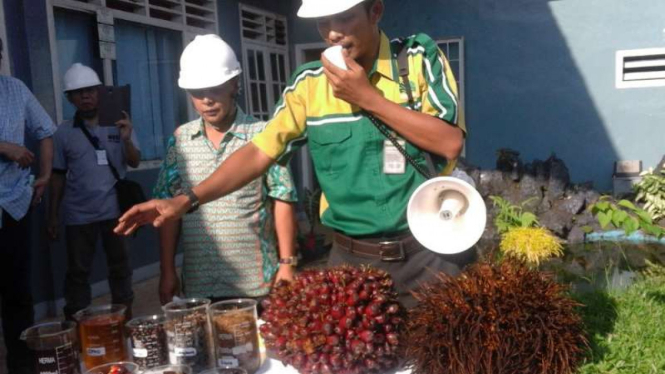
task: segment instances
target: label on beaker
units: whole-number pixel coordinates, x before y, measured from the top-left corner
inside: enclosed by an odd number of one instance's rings
[[[144,348],[133,348],[133,356],[136,358],[147,358],[148,356],[148,350]]]
[[[190,347],[183,348],[179,347],[175,347],[175,348],[174,352],[177,357],[192,357],[196,356],[197,352],[196,348]]]
[[[238,367],[239,365],[239,361],[235,357],[229,356],[222,356],[218,361],[218,365],[221,367]]]
[[[246,343],[246,344],[238,346],[232,348],[232,351],[234,355],[239,355],[243,354],[250,353],[253,351],[253,346],[251,342]]]
[[[106,348],[104,347],[88,347],[86,351],[87,351],[88,356],[95,357],[100,357],[105,355],[106,353]]]
[[[74,350],[71,343],[67,343],[56,348],[36,351],[37,374],[78,374],[78,356],[77,351]]]

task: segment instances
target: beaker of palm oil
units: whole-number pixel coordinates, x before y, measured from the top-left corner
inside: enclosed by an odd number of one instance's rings
[[[78,320],[83,362],[86,368],[92,368],[103,364],[126,360],[126,344],[124,328],[126,306],[118,304],[108,304],[110,305],[94,306],[86,308],[74,314],[74,318]]]

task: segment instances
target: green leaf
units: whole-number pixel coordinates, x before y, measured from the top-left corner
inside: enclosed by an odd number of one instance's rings
[[[650,224],[645,224],[643,223],[640,225],[642,230],[649,234],[654,236],[658,236],[660,231],[658,227]]]
[[[592,232],[593,232],[593,228],[591,226],[587,225],[583,226],[579,228],[585,233],[588,234]]]
[[[595,204],[594,203],[594,207],[600,211],[606,211],[610,207],[610,203],[606,201],[602,201]]]
[[[537,223],[537,218],[534,214],[529,212],[526,212],[522,214],[520,218],[522,228],[523,227],[531,227],[536,221]]]
[[[600,225],[604,230],[611,221],[612,217],[611,211],[606,213],[601,211],[596,216]]]
[[[621,227],[622,223],[628,218],[628,214],[624,211],[620,210],[616,210],[612,215],[612,223],[613,223],[615,227]]]
[[[652,224],[653,222],[650,214],[643,210],[639,209],[635,211],[635,214],[644,222],[649,223],[647,224]]]
[[[627,200],[620,200],[618,203],[618,205],[632,210],[636,210],[637,209],[634,204]]]
[[[627,236],[631,234],[636,231],[639,227],[639,222],[633,217],[631,217],[631,218],[624,221],[622,227],[624,229],[625,233]]]

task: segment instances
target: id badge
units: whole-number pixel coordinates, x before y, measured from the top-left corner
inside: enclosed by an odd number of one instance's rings
[[[392,142],[388,140],[384,140],[383,157],[383,170],[384,174],[401,174],[405,173],[406,159],[392,143]],[[403,140],[398,140],[398,142],[402,148],[406,148],[406,142]]]
[[[100,165],[108,165],[108,160],[106,150],[96,150],[97,164]]]

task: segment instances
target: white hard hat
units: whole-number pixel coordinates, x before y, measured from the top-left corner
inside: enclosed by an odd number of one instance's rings
[[[198,35],[184,50],[180,59],[180,73],[178,83],[179,87],[186,89],[199,89],[219,86],[234,77],[239,75],[242,70],[234,52],[229,45],[218,36],[214,34]]]
[[[84,88],[98,86],[102,84],[96,72],[92,69],[80,63],[74,63],[66,72],[63,79],[64,87],[64,92],[72,91]]]
[[[303,18],[314,18],[330,16],[336,14],[341,13],[364,1],[365,0],[302,0],[302,4],[298,11],[297,16]]]

